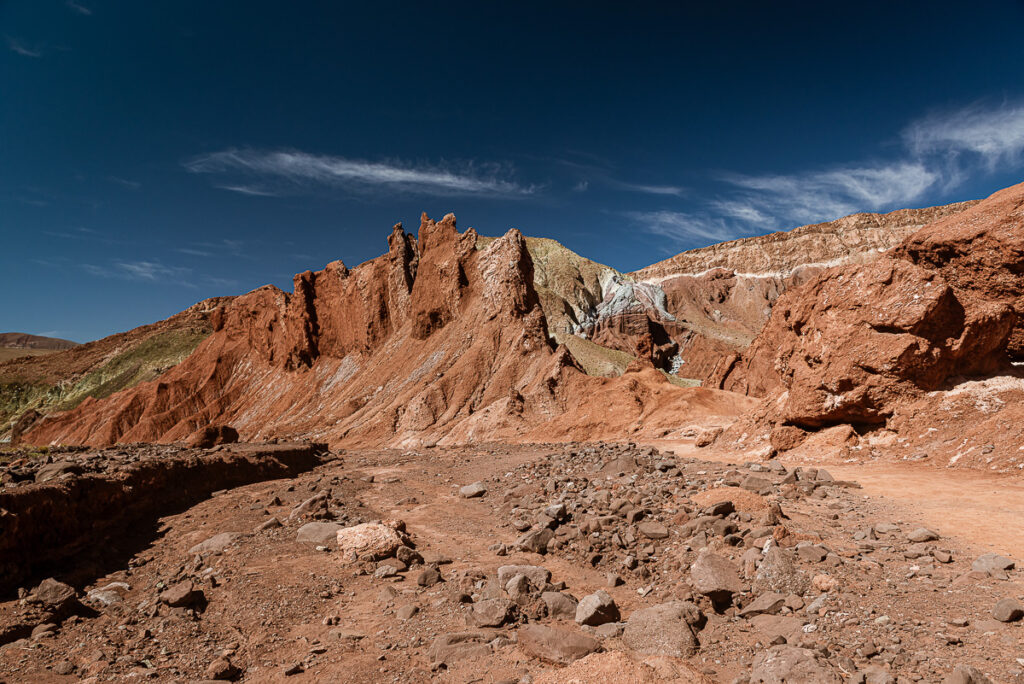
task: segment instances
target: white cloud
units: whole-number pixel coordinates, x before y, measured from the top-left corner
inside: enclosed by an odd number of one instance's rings
[[[73,0],[67,0],[66,5],[71,9],[77,13],[86,16],[92,15],[92,10],[78,3]]]
[[[42,51],[34,48],[30,48],[18,40],[7,36],[7,43],[10,50],[20,55],[33,58],[38,58],[42,56]]]
[[[941,174],[918,162],[897,162],[829,169],[824,171],[785,175],[745,176],[737,175],[726,176],[725,180],[742,191],[730,200],[720,200],[713,203],[724,213],[749,223],[764,224],[773,220],[787,222],[810,222],[829,220],[860,211],[874,211],[915,201],[941,180]]]
[[[507,178],[508,172],[499,166],[464,164],[459,167],[416,165],[397,162],[372,162],[335,156],[316,155],[298,151],[278,151],[226,150],[194,158],[184,164],[190,172],[208,174],[237,174],[250,177],[255,176],[265,181],[258,186],[233,183],[224,187],[237,192],[268,193],[277,190],[264,187],[269,183],[281,183],[293,188],[305,188],[318,185],[340,187],[354,191],[387,190],[424,193],[505,196],[523,196],[534,192],[534,187],[524,187]]]
[[[1024,150],[1024,105],[1018,104],[989,109],[976,105],[961,110],[931,115],[913,123],[904,130],[903,137],[908,148],[917,156],[938,155],[959,155],[965,153],[976,155],[989,169],[1001,163],[1017,161]]]
[[[191,287],[195,285],[186,279],[191,275],[191,269],[177,266],[168,266],[156,261],[141,260],[139,261],[116,261],[107,266],[101,266],[93,264],[81,264],[82,268],[92,275],[108,278],[116,278],[140,282],[163,283],[171,283]]]
[[[252,186],[238,185],[218,185],[217,188],[234,192],[250,196],[273,197],[279,196],[277,193]]]
[[[619,181],[611,181],[614,186],[625,190],[647,194],[662,195],[683,196],[688,192],[685,188],[677,186],[665,185],[650,185],[630,183]]]
[[[136,190],[140,189],[142,184],[140,182],[109,175],[108,179],[112,182],[122,186],[131,190]]]
[[[625,215],[646,232],[666,238],[678,244],[689,245],[696,241],[713,242],[720,242],[734,239],[744,232],[723,219],[696,215],[680,212],[662,210],[645,212],[630,212]]]

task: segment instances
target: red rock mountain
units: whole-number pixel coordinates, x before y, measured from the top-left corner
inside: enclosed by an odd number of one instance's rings
[[[767,398],[763,418],[772,428],[772,442],[779,448],[787,448],[803,440],[807,431],[845,423],[864,429],[884,425],[905,406],[928,396],[942,400],[934,391],[951,389],[965,377],[982,377],[1009,372],[1011,361],[1020,356],[1024,307],[1024,190],[1024,183],[1001,191],[961,212],[941,219],[913,233],[891,251],[868,263],[829,268],[780,297],[764,330],[722,376],[721,385],[729,389]]]
[[[293,294],[268,285],[223,304],[209,315],[213,331],[188,358],[159,377],[103,399],[87,399],[75,409],[38,420],[22,437],[27,443],[102,443],[182,440],[213,423],[233,425],[244,439],[308,437],[345,445],[420,445],[438,442],[618,436],[678,429],[681,417],[733,416],[751,405],[721,392],[673,386],[647,362],[621,378],[593,378],[580,371],[567,350],[553,344],[534,284],[533,263],[524,238],[515,229],[479,250],[475,230],[458,233],[452,214],[437,223],[424,216],[416,239],[395,226],[385,255],[349,270],[341,261],[295,277]]]

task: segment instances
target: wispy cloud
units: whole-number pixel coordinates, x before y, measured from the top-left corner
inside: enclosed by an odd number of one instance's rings
[[[176,252],[192,256],[205,257],[209,257],[213,256],[212,252],[204,250],[192,248],[184,247],[186,248],[174,248]]]
[[[9,49],[17,54],[27,57],[34,58],[38,58],[42,57],[42,51],[37,48],[31,48],[19,40],[8,36],[6,40]]]
[[[107,177],[110,181],[128,189],[135,190],[140,189],[142,185],[140,182],[126,179],[114,176]]]
[[[217,185],[216,187],[220,189],[227,190],[241,194],[250,196],[273,197],[279,196],[278,193],[253,186],[235,185]]]
[[[73,0],[67,0],[66,5],[68,7],[75,12],[79,14],[85,16],[89,16],[93,14],[92,10],[78,3]]]
[[[206,258],[215,256],[228,254],[236,257],[245,256],[246,241],[225,238],[215,242],[203,242],[195,243],[181,247],[174,248],[174,251],[183,254],[196,257],[202,257]]]
[[[913,123],[904,130],[903,137],[908,148],[917,156],[938,155],[956,156],[973,155],[990,169],[1000,164],[1018,162],[1024,149],[1024,104],[1006,105],[987,109],[977,104],[960,110],[933,114]]]
[[[625,215],[636,225],[646,232],[665,238],[678,245],[689,245],[695,241],[718,242],[734,239],[736,235],[736,227],[723,219],[680,212],[662,210],[646,212],[629,212]]]
[[[746,176],[730,174],[723,179],[740,190],[729,199],[716,201],[712,204],[728,216],[747,223],[762,223],[777,220],[789,222],[809,222],[835,218],[860,211],[877,210],[916,200],[940,180],[941,174],[918,162],[899,162],[845,167],[787,175]]]
[[[651,185],[631,183],[613,180],[610,181],[613,186],[624,190],[641,193],[657,195],[668,195],[681,197],[687,194],[687,190],[683,187],[668,185]]]
[[[510,169],[501,165],[466,163],[455,165],[418,165],[402,162],[373,162],[336,156],[318,155],[297,151],[264,151],[231,149],[194,158],[183,164],[188,171],[199,174],[232,175],[260,179],[258,184],[244,183],[218,184],[223,188],[248,194],[264,194],[316,187],[335,187],[357,192],[384,190],[432,194],[479,195],[514,197],[530,195],[536,189],[532,186],[524,186],[510,179]]]
[[[115,261],[107,265],[101,265],[85,263],[80,266],[87,272],[97,277],[125,279],[138,282],[159,283],[169,283],[191,287],[196,287],[190,278],[191,269],[177,266],[168,266],[158,261],[138,260],[140,261]]]

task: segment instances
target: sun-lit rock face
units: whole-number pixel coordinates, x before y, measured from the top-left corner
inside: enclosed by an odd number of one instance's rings
[[[305,436],[338,444],[414,446],[479,439],[587,438],[642,429],[653,433],[677,424],[679,413],[734,415],[742,405],[710,393],[674,386],[653,369],[610,380],[586,376],[567,351],[552,340],[535,282],[536,275],[526,239],[515,229],[494,240],[482,241],[472,229],[458,233],[453,214],[436,223],[424,215],[416,238],[397,225],[388,237],[389,253],[350,269],[339,261],[296,275],[292,294],[269,285],[221,304],[210,316],[213,332],[186,360],[156,379],[100,400],[88,399],[78,409],[38,419],[23,436],[26,442],[105,445],[120,442],[183,440],[213,424],[230,424],[243,440]],[[587,282],[600,282],[600,271],[581,263],[573,271]],[[545,281],[553,286],[554,262],[546,260]],[[592,412],[605,418],[594,426]]]
[[[1007,368],[1013,354],[1019,353],[1021,296],[1024,291],[1024,184],[1003,190],[957,215],[948,216],[915,232],[894,249],[866,265],[854,264],[830,269],[780,297],[763,332],[721,377],[722,386],[772,398],[768,421],[810,430],[833,424],[875,425],[885,422],[899,405],[945,386],[952,378],[991,374]]]

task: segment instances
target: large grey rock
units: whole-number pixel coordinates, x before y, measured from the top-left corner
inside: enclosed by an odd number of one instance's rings
[[[72,606],[77,602],[76,591],[70,585],[51,578],[46,578],[32,591],[32,600],[51,610],[60,611]]]
[[[497,599],[486,599],[473,604],[468,620],[474,627],[501,627],[512,620],[514,613],[514,604],[506,599],[495,598]]]
[[[543,554],[547,553],[547,543],[555,536],[551,529],[545,527],[528,531],[516,540],[515,545],[519,550]]]
[[[547,607],[549,616],[553,618],[574,620],[579,602],[573,597],[561,592],[542,592],[541,597]]]
[[[460,497],[464,498],[475,498],[483,496],[487,490],[485,486],[482,482],[478,482],[463,486],[459,490]]]
[[[969,665],[959,665],[948,675],[942,680],[942,684],[993,684],[992,680],[985,676],[981,671],[974,667]]]
[[[743,590],[743,584],[736,566],[728,559],[712,552],[705,551],[701,553],[690,567],[690,578],[693,589],[697,592],[707,596],[716,604],[727,604],[731,599],[731,595]]]
[[[42,483],[56,479],[65,474],[80,474],[84,471],[78,464],[67,462],[57,462],[44,465],[36,472],[35,479],[35,483]]]
[[[620,616],[618,608],[609,594],[603,590],[600,590],[581,599],[577,607],[575,618],[576,622],[583,625],[597,626],[605,623],[618,621]]]
[[[790,553],[772,544],[758,568],[753,584],[754,591],[758,593],[772,592],[803,595],[807,592],[810,583],[805,573],[799,570]]]
[[[761,614],[774,614],[778,613],[786,602],[786,596],[782,594],[774,592],[768,592],[759,596],[752,602],[740,611],[740,617],[749,617]]]
[[[992,615],[995,619],[1005,623],[1017,621],[1024,617],[1024,607],[1019,600],[1011,598],[1004,598],[997,602],[992,611]]]
[[[750,684],[798,684],[814,682],[816,684],[839,684],[843,681],[835,671],[826,663],[818,659],[812,651],[788,645],[781,645],[771,647],[757,656],[753,663],[751,675],[749,680]]]
[[[487,657],[491,655],[491,648],[488,643],[494,636],[484,632],[467,631],[440,635],[432,643],[426,654],[432,663],[449,663],[468,658]]]
[[[519,647],[530,656],[556,664],[567,665],[574,661],[600,649],[600,643],[595,639],[577,632],[555,628],[535,623],[531,623],[518,631],[517,640]]]
[[[995,577],[1002,578],[1007,578],[1007,572],[1015,568],[1015,562],[1010,558],[993,553],[986,553],[976,559],[972,564],[972,570],[980,572],[984,572]]]
[[[516,575],[525,575],[534,586],[541,587],[545,586],[550,580],[551,576],[551,572],[542,566],[526,565],[505,565],[498,568],[497,572],[499,584],[503,587]]]
[[[647,655],[667,656],[685,658],[694,655],[700,647],[697,637],[697,626],[703,624],[703,614],[692,602],[674,601],[632,612],[628,620],[623,635],[624,642],[635,651]]]
[[[344,525],[332,522],[309,522],[299,528],[296,535],[296,541],[302,543],[308,543],[318,545],[332,545],[336,542],[338,531],[344,528]]]
[[[229,546],[237,540],[241,535],[234,532],[222,532],[190,548],[188,553],[191,555],[202,554],[210,554],[221,553]]]
[[[920,527],[910,532],[907,536],[908,540],[912,542],[920,543],[937,540],[941,537],[937,532],[924,527]]]

